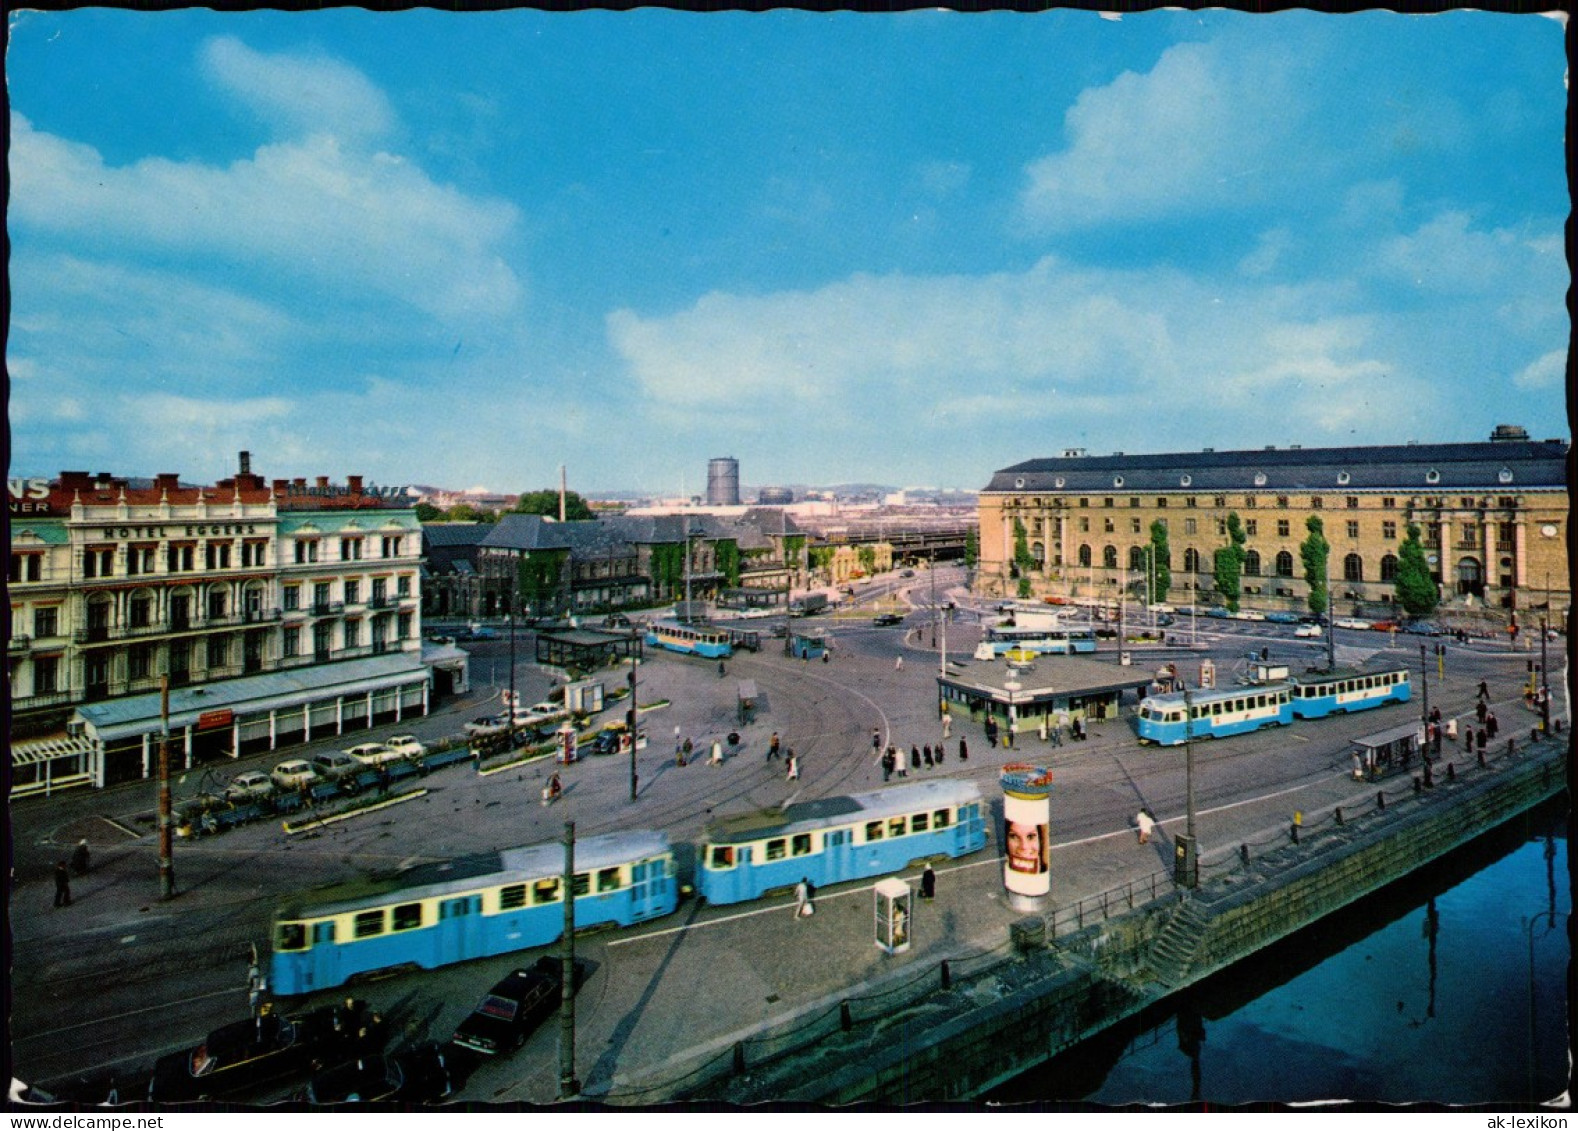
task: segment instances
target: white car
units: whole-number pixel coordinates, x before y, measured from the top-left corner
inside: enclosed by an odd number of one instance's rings
[[[307,761],[300,759],[292,759],[276,765],[270,775],[270,779],[276,788],[286,791],[301,789],[310,786],[316,782],[318,775]]]
[[[1314,624],[1301,624],[1296,627],[1294,634],[1297,638],[1319,638],[1323,636],[1323,631],[1320,625]]]
[[[1369,621],[1356,618],[1338,618],[1333,621],[1335,627],[1353,630],[1368,631],[1372,627]]]
[[[505,729],[507,725],[507,720],[500,716],[483,716],[464,724],[462,729],[467,736],[477,737],[495,734]]]
[[[1232,615],[1233,619],[1248,621],[1265,621],[1265,614],[1254,610],[1242,610]]]
[[[388,762],[400,760],[403,755],[386,744],[378,743],[363,743],[348,749],[344,753],[363,765],[375,766]]]
[[[1169,614],[1176,613],[1176,609],[1169,604],[1163,603],[1155,603],[1148,606],[1149,611],[1158,613]]]
[[[275,785],[268,774],[256,771],[237,774],[225,788],[225,798],[230,801],[251,801],[272,796],[275,791]]]
[[[398,735],[390,738],[386,741],[385,746],[400,756],[407,758],[417,758],[426,754],[426,748],[414,735]]]

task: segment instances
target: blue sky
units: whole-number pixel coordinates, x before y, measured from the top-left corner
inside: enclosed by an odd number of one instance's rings
[[[979,488],[997,468],[1078,445],[1094,452],[1484,439],[1498,422],[1522,423],[1538,438],[1567,435],[1563,27],[1543,16],[1157,12],[1105,20],[1092,13],[760,13],[135,12],[89,9],[10,16],[12,474],[76,469],[209,480],[231,472],[242,448],[266,477],[325,474],[512,491],[556,484],[561,463],[577,490],[702,491],[708,457],[737,456],[745,485],[854,481]]]

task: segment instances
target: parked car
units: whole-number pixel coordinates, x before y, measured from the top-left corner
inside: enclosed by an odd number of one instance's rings
[[[426,747],[414,735],[396,735],[388,739],[384,744],[388,749],[405,758],[420,758],[426,754]]]
[[[895,626],[903,623],[904,615],[890,612],[879,614],[873,618],[873,624],[877,626]]]
[[[1309,624],[1300,624],[1295,630],[1294,635],[1298,638],[1319,638],[1324,635],[1323,630],[1320,625],[1311,623]]]
[[[1400,626],[1398,622],[1394,620],[1383,619],[1370,623],[1370,629],[1374,631],[1393,632],[1399,629]]]
[[[362,766],[375,766],[388,762],[400,760],[404,755],[384,743],[361,743],[343,752]]]
[[[1264,614],[1264,619],[1268,622],[1282,624],[1295,624],[1299,622],[1299,618],[1296,613],[1275,611]]]
[[[309,787],[317,781],[318,775],[312,766],[305,759],[291,759],[276,765],[269,776],[275,787],[283,791],[291,791]]]
[[[455,1044],[489,1056],[519,1048],[536,1028],[557,1010],[562,994],[561,961],[554,958],[539,958],[531,968],[514,970],[493,986],[456,1030],[453,1039]]]
[[[268,774],[258,771],[250,771],[235,775],[225,789],[224,796],[227,801],[238,803],[264,799],[272,796],[275,792],[275,785]]]
[[[1165,603],[1154,603],[1148,606],[1150,612],[1169,614],[1176,613],[1175,607]]]
[[[1158,613],[1156,616],[1156,624],[1161,627],[1167,627],[1176,624],[1176,619],[1174,615],[1167,613]]]
[[[1204,615],[1210,618],[1217,619],[1229,619],[1233,616],[1226,608],[1211,608],[1206,611]]]
[[[1433,637],[1443,635],[1442,627],[1432,622],[1424,621],[1412,621],[1402,625],[1401,629],[1404,633]]]
[[[482,716],[474,719],[463,726],[463,730],[466,735],[475,737],[495,734],[505,729],[508,723],[506,718],[499,716]]]
[[[320,778],[332,781],[348,778],[360,772],[363,767],[362,763],[345,751],[325,751],[312,755],[308,760],[309,764]]]
[[[315,1075],[301,1096],[306,1102],[319,1105],[380,1101],[418,1104],[435,1103],[451,1095],[456,1089],[456,1073],[453,1054],[437,1043],[427,1042],[395,1054],[362,1056],[334,1066]]]
[[[365,1003],[348,998],[344,1004],[325,1006],[300,1015],[286,1016],[271,1012],[214,1029],[199,1045],[165,1056],[156,1062],[148,1090],[148,1101],[161,1103],[191,1101],[226,1095],[308,1068],[314,1061],[341,1060],[361,1052],[377,1052],[384,1040],[382,1019]]]
[[[1366,631],[1371,628],[1371,622],[1357,618],[1346,617],[1344,618],[1336,618],[1333,622],[1334,627],[1352,630]]]
[[[617,627],[627,628],[631,626],[631,620],[625,615],[616,613],[605,617],[603,622],[604,626],[612,628]]]
[[[1267,620],[1267,615],[1256,610],[1241,610],[1231,616],[1235,619],[1249,621],[1261,622]]]

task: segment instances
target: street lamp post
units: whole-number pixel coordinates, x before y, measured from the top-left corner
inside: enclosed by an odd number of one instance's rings
[[[631,665],[629,675],[629,707],[627,713],[627,732],[630,745],[630,801],[634,803],[637,799],[638,783],[637,766],[637,667],[639,662],[635,657],[631,657]]]

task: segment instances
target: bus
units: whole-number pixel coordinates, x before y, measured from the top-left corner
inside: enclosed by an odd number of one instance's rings
[[[725,630],[703,625],[686,625],[670,622],[656,622],[649,627],[644,640],[648,646],[657,647],[685,654],[699,655],[711,659],[731,657],[733,650],[729,632]]]
[[[989,659],[1013,650],[1019,650],[1040,654],[1070,655],[1096,652],[1097,638],[1093,628],[1063,625],[1055,618],[1035,618],[1021,614],[987,627],[977,658]]]

